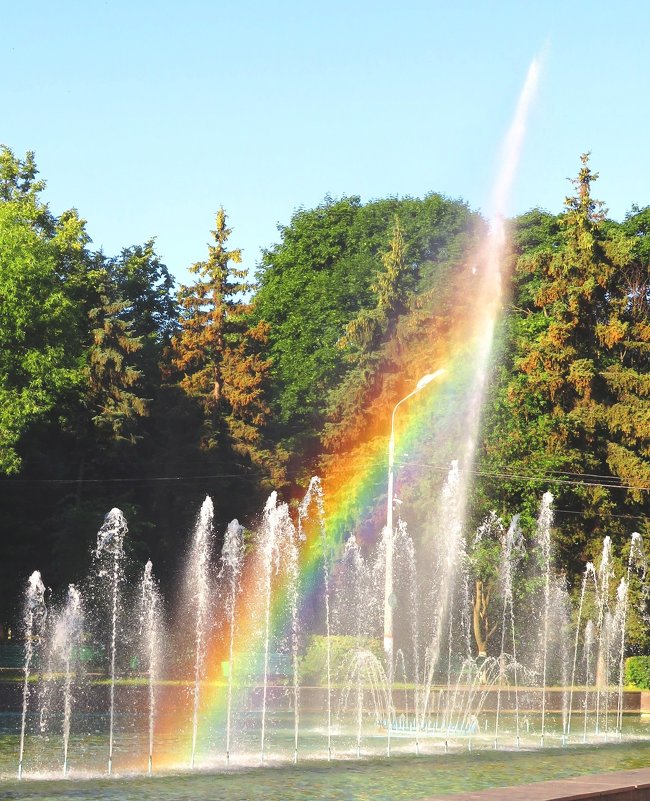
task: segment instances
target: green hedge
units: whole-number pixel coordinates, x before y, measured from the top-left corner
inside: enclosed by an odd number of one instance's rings
[[[650,689],[650,654],[643,656],[636,656],[628,657],[625,661],[625,683],[639,689],[647,690]]]

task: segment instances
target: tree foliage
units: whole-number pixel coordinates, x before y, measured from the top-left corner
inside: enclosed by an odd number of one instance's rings
[[[298,456],[289,474],[308,478],[315,469],[323,435],[329,449],[337,432],[342,432],[353,417],[357,418],[372,392],[373,379],[381,359],[378,352],[386,344],[413,298],[430,289],[449,265],[456,262],[467,246],[467,230],[474,218],[465,204],[432,194],[423,199],[388,199],[362,204],[359,198],[328,199],[314,210],[298,210],[288,226],[280,228],[281,242],[263,255],[256,298],[256,315],[269,324],[269,354],[272,360],[271,406],[281,442],[290,453]]]
[[[72,212],[55,221],[38,196],[44,185],[35,180],[36,170],[31,153],[22,162],[3,146],[0,150],[0,303],[0,472],[13,473],[19,470],[21,461],[17,446],[22,435],[31,423],[43,417],[60,399],[65,390],[79,383],[81,375],[76,342],[77,312],[66,291],[65,278],[61,268],[66,249],[84,247],[83,227]]]
[[[648,265],[641,236],[629,232],[643,230],[643,220],[632,214],[622,226],[606,221],[601,203],[592,197],[592,185],[596,178],[584,154],[573,194],[566,199],[564,213],[556,219],[536,211],[515,221],[516,269],[511,313],[503,328],[504,361],[488,413],[483,468],[488,471],[539,477],[527,485],[507,479],[491,485],[488,502],[531,511],[544,484],[550,484],[567,516],[560,529],[564,562],[593,557],[603,534],[629,530],[621,515],[641,514],[649,502],[644,488],[650,486],[650,440],[648,292]]]
[[[262,353],[268,337],[268,326],[262,321],[252,322],[251,306],[243,297],[253,288],[246,278],[246,271],[236,266],[242,261],[239,249],[227,250],[227,242],[232,230],[226,226],[226,213],[221,209],[217,214],[213,240],[208,249],[208,260],[194,265],[189,269],[200,277],[193,285],[180,287],[179,302],[182,310],[179,331],[172,341],[172,364],[180,376],[179,385],[186,394],[200,405],[203,415],[202,446],[207,449],[223,446],[278,479],[281,475],[281,465],[265,443],[264,434],[270,411],[264,394],[270,362]]]
[[[87,351],[87,362],[85,373],[87,386],[85,402],[90,411],[92,421],[102,435],[110,439],[128,439],[134,442],[137,417],[145,416],[148,410],[146,400],[136,392],[142,375],[129,361],[143,347],[140,338],[133,336],[131,323],[121,317],[128,304],[119,298],[114,291],[118,287],[111,287],[105,274],[98,296],[98,304],[89,311],[91,343]]]
[[[0,146],[0,465],[3,512],[0,536],[14,545],[0,569],[0,599],[5,609],[37,551],[51,565],[53,582],[63,585],[79,574],[86,549],[107,508],[118,505],[128,511],[134,551],[155,558],[164,578],[172,572],[197,505],[207,492],[214,496],[221,521],[254,514],[271,486],[297,497],[315,471],[346,493],[361,466],[376,462],[377,498],[385,489],[385,452],[391,410],[422,376],[440,366],[447,352],[460,350],[476,287],[472,261],[486,222],[462,202],[431,193],[423,198],[390,198],[363,203],[359,197],[327,198],[313,209],[299,209],[262,256],[255,285],[243,269],[224,210],[219,211],[206,258],[191,268],[196,280],[178,292],[151,239],[109,255],[92,250],[84,222],[73,208],[56,216],[44,202],[34,156],[19,157]],[[595,559],[604,533],[625,543],[631,529],[648,530],[650,471],[650,208],[634,207],[620,224],[609,219],[592,193],[596,178],[585,155],[560,215],[535,209],[509,222],[511,275],[508,303],[499,323],[497,355],[493,360],[468,525],[474,528],[494,510],[503,520],[520,510],[523,531],[532,532],[542,492],[555,492],[557,557],[571,584],[587,559]],[[470,549],[477,637],[487,649],[494,629],[500,543],[494,536]],[[444,417],[436,407],[417,444],[432,452],[434,426],[444,427],[447,439],[429,459],[448,465],[462,436],[462,415]],[[436,506],[430,486],[397,477],[399,496],[426,533]],[[442,406],[455,410],[463,393],[450,382]],[[630,613],[635,642],[643,643],[643,622]],[[462,388],[464,361],[458,358],[456,379]],[[424,408],[418,395],[410,409],[413,416]],[[375,535],[383,521],[370,521]]]

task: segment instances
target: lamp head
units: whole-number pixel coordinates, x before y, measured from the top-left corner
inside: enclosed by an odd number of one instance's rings
[[[444,368],[440,368],[432,373],[424,375],[417,383],[416,387],[417,391],[421,389],[432,381],[437,378],[445,372]]]

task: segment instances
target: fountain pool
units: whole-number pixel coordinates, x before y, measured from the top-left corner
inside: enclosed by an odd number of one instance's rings
[[[111,779],[82,774],[73,782],[50,775],[34,780],[25,777],[20,783],[14,774],[7,777],[6,770],[15,763],[16,734],[6,734],[15,724],[4,716],[0,725],[0,772],[3,776],[2,784],[3,798],[31,801],[77,801],[81,798],[100,798],[106,801],[180,801],[189,797],[201,801],[218,797],[224,801],[249,801],[256,798],[268,801],[335,801],[373,797],[377,801],[412,800],[508,785],[646,766],[650,760],[650,742],[636,742],[632,748],[628,742],[603,746],[572,746],[568,748],[510,752],[489,750],[422,756],[404,755],[399,758],[372,757],[331,762],[324,760],[261,768],[244,767],[217,773],[209,769],[168,775],[121,775]],[[87,740],[87,748],[97,748],[97,763],[104,762],[106,740],[101,738]]]

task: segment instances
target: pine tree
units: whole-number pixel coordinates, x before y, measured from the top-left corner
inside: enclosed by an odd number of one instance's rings
[[[621,264],[615,285],[611,287],[608,298],[610,312],[607,320],[596,325],[595,331],[598,341],[604,352],[600,376],[604,383],[604,408],[596,420],[607,428],[606,459],[612,474],[620,478],[622,483],[630,487],[630,497],[637,503],[649,508],[649,493],[642,488],[650,488],[650,262],[643,252],[642,242],[628,236],[623,229],[609,244],[611,257]]]
[[[138,418],[147,415],[148,402],[136,392],[141,379],[141,372],[128,362],[142,347],[140,338],[133,336],[131,323],[120,316],[128,304],[116,295],[115,287],[111,285],[108,275],[104,272],[104,279],[98,297],[98,304],[89,311],[91,344],[87,352],[87,362],[86,373],[87,381],[86,404],[91,414],[92,422],[102,438],[109,441],[126,440],[135,443]]]
[[[496,491],[502,507],[534,509],[541,491],[550,487],[558,497],[558,507],[573,514],[564,518],[558,532],[567,562],[595,557],[600,537],[634,526],[619,516],[648,511],[648,493],[641,488],[650,486],[650,330],[648,323],[648,263],[643,261],[643,247],[624,228],[606,220],[601,203],[592,197],[591,190],[597,175],[591,171],[586,153],[574,183],[575,193],[566,199],[558,230],[547,226],[549,235],[521,255],[517,263],[516,312],[508,324],[511,338],[502,387],[488,416],[484,469],[540,477],[538,482],[499,481]],[[560,472],[572,480],[554,483],[552,474]]]
[[[227,250],[227,243],[231,233],[223,208],[217,214],[207,261],[194,264],[189,270],[199,277],[193,285],[180,287],[179,298],[181,309],[180,332],[172,339],[172,365],[178,371],[180,388],[200,405],[203,416],[202,448],[209,450],[220,446],[248,460],[276,478],[281,474],[278,460],[265,445],[264,430],[268,423],[270,411],[264,396],[270,362],[263,354],[268,338],[268,327],[264,322],[252,323],[251,306],[243,297],[253,288],[244,269],[237,267],[241,262],[240,249]]]
[[[226,250],[226,243],[232,231],[226,226],[226,213],[221,208],[216,217],[216,228],[212,232],[214,244],[208,245],[208,261],[195,263],[189,270],[200,277],[192,286],[182,286],[179,293],[179,302],[181,306],[181,330],[173,340],[173,364],[182,374],[180,385],[186,393],[199,401],[207,417],[215,412],[221,399],[223,383],[222,368],[226,344],[233,336],[240,325],[242,308],[241,295],[252,288],[246,280],[246,271],[233,265],[241,264],[241,253],[240,249]]]
[[[588,155],[584,155],[578,177],[574,182],[577,192],[566,200],[566,211],[562,221],[563,247],[555,254],[544,254],[532,260],[531,267],[541,271],[542,281],[535,301],[550,322],[519,363],[534,388],[542,388],[550,402],[555,421],[556,445],[562,447],[575,448],[584,453],[602,470],[604,462],[615,475],[636,487],[650,486],[650,402],[650,381],[648,355],[650,339],[646,302],[632,293],[630,277],[644,267],[634,261],[634,242],[619,229],[607,234],[600,202],[591,197],[591,184],[597,177],[588,167]]]

